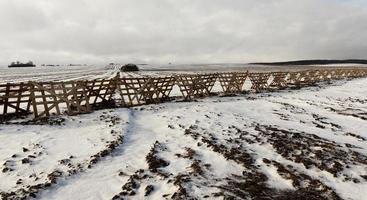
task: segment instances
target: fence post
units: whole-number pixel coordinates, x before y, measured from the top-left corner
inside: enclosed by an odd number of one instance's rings
[[[31,102],[33,110],[34,118],[38,118],[37,101],[36,103],[35,92],[35,84],[34,86],[33,82],[29,81],[30,89],[30,100],[32,103]]]

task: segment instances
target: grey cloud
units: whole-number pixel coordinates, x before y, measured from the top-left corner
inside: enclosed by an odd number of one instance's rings
[[[0,5],[0,62],[5,64],[15,59],[34,60],[38,62],[75,62],[96,63],[141,61],[142,62],[165,63],[171,62],[186,63],[241,62],[317,58],[366,58],[367,52],[367,5],[359,0],[344,1],[340,0],[257,0],[153,0],[65,0],[61,1],[51,0],[1,0]]]

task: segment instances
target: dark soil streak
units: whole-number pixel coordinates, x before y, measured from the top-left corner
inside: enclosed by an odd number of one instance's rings
[[[147,179],[152,179],[157,175],[162,177],[165,179],[169,177],[170,175],[161,170],[163,168],[169,165],[169,162],[159,157],[159,152],[167,150],[165,146],[158,141],[156,141],[153,145],[149,152],[146,156],[146,162],[147,160],[149,170],[141,169],[137,170],[134,174],[130,176],[128,180],[122,187],[122,191],[119,193],[113,196],[112,200],[122,200],[128,196],[135,196],[138,192],[140,188],[142,183]],[[145,196],[149,196],[154,190],[154,185],[147,185],[145,189]],[[123,175],[125,173],[120,172],[119,175]]]
[[[150,151],[146,157],[147,162],[149,166],[149,170],[154,173],[156,173],[160,170],[158,169],[161,168],[165,167],[169,165],[169,162],[161,158],[157,155],[159,151],[165,150],[165,148],[162,144],[157,141],[156,141]]]
[[[334,112],[335,112],[341,115],[354,117],[357,118],[364,120],[366,120],[367,122],[367,112],[364,111],[359,109],[355,109],[349,108],[342,110],[338,110],[331,107],[327,107],[326,109],[331,111]]]
[[[351,165],[359,164],[363,165],[367,165],[367,156],[361,154],[352,150],[343,148],[342,146],[333,142],[319,137],[313,134],[309,134],[298,132],[280,129],[273,126],[267,126],[257,125],[255,129],[260,132],[263,137],[267,138],[268,142],[273,145],[276,151],[285,158],[294,162],[303,164],[307,169],[314,167],[330,172],[336,177],[343,175],[349,178],[354,178],[347,175],[341,173]]]

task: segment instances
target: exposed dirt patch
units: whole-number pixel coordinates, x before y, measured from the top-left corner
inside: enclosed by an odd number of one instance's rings
[[[291,197],[295,199],[297,198],[304,199],[332,199],[334,200],[341,199],[332,189],[324,184],[318,180],[311,178],[310,176],[303,173],[299,172],[289,165],[287,166],[275,161],[270,161],[270,163],[276,167],[279,175],[286,179],[292,180],[292,185],[298,190],[286,192],[284,198],[288,195],[292,195]]]
[[[3,200],[10,200],[25,199],[36,198],[38,193],[49,188],[54,184],[56,184],[56,180],[61,177],[62,177],[63,173],[63,172],[56,170],[47,175],[47,179],[45,183],[36,184],[34,185],[30,185],[25,188],[22,188],[12,192],[0,192],[0,195]]]
[[[0,120],[0,124],[11,125],[44,125],[57,126],[61,126],[65,125],[65,121],[67,120],[61,116],[53,116],[51,117],[47,117],[30,120],[28,120],[25,118],[24,118],[25,120],[17,121],[13,121],[9,120],[3,121]]]
[[[349,133],[345,133],[345,135],[353,137],[358,139],[359,140],[363,141],[367,141],[367,139],[366,138],[356,134],[348,132]]]
[[[297,114],[301,114],[306,113],[306,110],[302,108],[288,103],[282,102],[275,102],[273,103],[277,103],[283,106],[283,109],[289,111],[290,113]]]
[[[155,180],[158,176],[161,178],[166,179],[172,175],[164,172],[163,168],[168,166],[170,163],[159,156],[159,153],[167,150],[165,146],[158,141],[156,141],[153,145],[149,152],[146,156],[146,160],[148,164],[148,169],[140,169],[130,176],[128,180],[122,187],[122,191],[114,196],[112,199],[115,200],[121,200],[127,197],[131,196],[135,196],[140,190],[142,185],[150,180]],[[152,194],[155,188],[153,184],[146,184],[144,191],[144,196],[148,197]],[[125,176],[124,172],[120,171],[118,176]]]
[[[30,144],[29,146],[25,147],[24,147],[16,153],[12,155],[9,159],[4,162],[3,165],[2,172],[5,173],[15,173],[17,165],[32,165],[33,161],[38,158],[42,156],[45,152],[45,150],[43,146],[37,143],[35,144]]]
[[[176,187],[178,187],[178,189],[171,197],[171,199],[177,200],[184,199],[196,199],[195,197],[191,196],[189,192],[187,190],[185,186],[187,184],[192,181],[189,175],[187,174],[180,174],[176,176],[175,175],[174,181],[175,182],[173,182]]]
[[[149,196],[154,190],[154,186],[153,185],[149,185],[145,187],[145,192],[144,196]]]
[[[339,125],[329,121],[326,117],[321,117],[320,115],[316,114],[312,114],[313,118],[314,118],[315,122],[312,123],[316,124],[314,125],[321,126],[322,129],[324,129],[327,127],[325,126],[330,126],[333,130],[334,131],[338,130],[342,130],[342,127]]]
[[[301,163],[308,169],[315,167],[332,173],[335,177],[342,176],[352,179],[349,175],[343,174],[343,171],[351,166],[356,164],[367,165],[367,157],[359,153],[344,147],[334,142],[319,137],[313,134],[309,134],[290,130],[285,130],[272,126],[267,126],[257,125],[255,129],[261,133],[280,155],[287,159],[297,163]]]
[[[283,113],[280,112],[276,110],[274,110],[273,114],[277,115],[277,117],[278,115],[280,119],[285,121],[289,121],[291,117],[290,115]]]
[[[136,195],[141,185],[141,183],[144,179],[151,178],[151,176],[143,169],[139,169],[141,170],[137,170],[134,174],[130,176],[127,182],[122,186],[122,190],[120,193],[113,196],[112,200],[120,200],[124,199],[124,197],[128,196],[132,196]],[[153,190],[146,192],[146,196],[148,196]]]
[[[331,111],[335,112],[341,115],[348,116],[350,116],[364,120],[367,120],[367,112],[363,111],[364,110],[349,108],[340,110],[330,107],[325,108]]]
[[[210,164],[204,163],[200,158],[200,154],[196,151],[191,148],[186,147],[184,154],[176,154],[177,157],[184,159],[188,159],[191,163],[187,169],[191,169],[190,170],[182,172],[176,175],[173,180],[173,184],[178,188],[171,197],[173,199],[198,199],[210,197],[206,195],[208,197],[196,197],[192,195],[192,187],[195,185],[200,188],[202,184],[209,185],[210,180],[212,177],[207,176],[206,172],[210,169]]]
[[[357,103],[355,102],[362,104],[367,104],[367,99],[361,99],[349,97],[345,99],[337,99],[340,101],[344,101],[342,102],[348,101],[353,103]]]
[[[163,159],[158,156],[158,152],[163,151],[166,149],[160,142],[156,141],[151,149],[149,153],[146,157],[147,162],[149,166],[149,170],[154,173],[156,173],[160,170],[158,169],[161,168],[165,167],[169,165],[169,162]]]

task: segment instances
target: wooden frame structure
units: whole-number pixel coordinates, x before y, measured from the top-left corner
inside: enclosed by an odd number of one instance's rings
[[[147,78],[141,77],[125,77],[121,78],[116,78],[115,81],[117,91],[120,96],[120,100],[119,105],[123,107],[128,107],[142,105],[145,103],[141,93],[140,94],[140,90],[145,83],[146,79]]]
[[[33,113],[34,118],[48,117],[54,115],[60,115],[66,112],[69,115],[75,115],[90,112],[97,108],[122,107],[128,107],[154,103],[161,103],[170,100],[170,95],[174,85],[178,86],[185,100],[191,100],[202,97],[210,96],[215,83],[218,79],[224,94],[232,94],[241,93],[248,76],[252,84],[251,89],[257,92],[270,88],[278,89],[282,89],[293,85],[299,87],[311,85],[317,82],[335,79],[367,77],[367,68],[332,68],[330,69],[323,69],[288,72],[255,73],[241,72],[220,73],[202,74],[183,74],[160,77],[145,76],[137,77],[120,77],[120,75],[110,79],[99,79],[84,81],[48,82],[28,82],[0,84],[0,121],[5,120],[14,116],[21,116]],[[268,85],[270,75],[273,78]]]
[[[20,116],[21,115],[26,115],[30,113],[30,89],[29,84],[22,82],[20,83],[12,83],[0,84],[0,119],[3,118],[10,116],[16,115]]]
[[[175,83],[175,77],[169,76],[165,77],[127,77],[117,78],[114,80],[116,85],[115,87],[120,96],[121,101],[120,104],[123,107],[128,107],[146,104],[155,103],[161,103],[165,101],[169,100],[169,96],[172,90]]]
[[[141,98],[145,101],[146,104],[155,103],[161,103],[166,101],[169,100],[169,96],[172,90],[175,83],[175,79],[176,78],[167,76],[168,77],[154,77],[146,78],[144,84],[140,89]]]
[[[232,94],[241,93],[242,91],[243,86],[247,77],[248,77],[248,72],[231,72],[229,73],[219,73],[218,75],[218,79],[222,88],[224,94]]]
[[[288,84],[289,85],[297,87],[302,87],[308,85],[310,85],[312,81],[311,80],[309,76],[309,71],[301,71],[299,72],[290,72],[290,76]]]
[[[116,88],[115,79],[97,79],[93,80],[90,80],[86,81],[86,87],[87,95],[89,98],[89,103],[93,108],[97,108],[107,106],[107,107],[112,105],[113,103],[114,105],[113,95],[115,94]]]
[[[288,72],[272,72],[271,75],[273,78],[273,79],[269,85],[269,88],[279,89],[283,89],[287,87],[287,78],[289,74]]]
[[[48,117],[52,115],[59,115],[63,112],[59,107],[66,107],[66,111],[68,115],[75,115],[79,114],[88,113],[92,111],[89,101],[90,95],[89,97],[88,93],[86,85],[87,85],[85,81],[78,81],[74,82],[29,82],[30,88],[30,101],[32,106],[34,117],[37,118]],[[66,106],[61,106],[64,104]]]
[[[205,97],[210,95],[213,87],[217,79],[218,75],[217,73],[213,74],[193,74],[177,75],[175,76],[176,80],[176,83],[179,87],[184,99],[189,100],[193,100],[194,98],[198,98]]]
[[[249,74],[249,78],[252,84],[251,89],[255,91],[256,92],[260,92],[264,90],[268,89],[269,86],[268,81],[271,75],[271,73],[267,73],[268,72],[264,73],[251,73]]]

